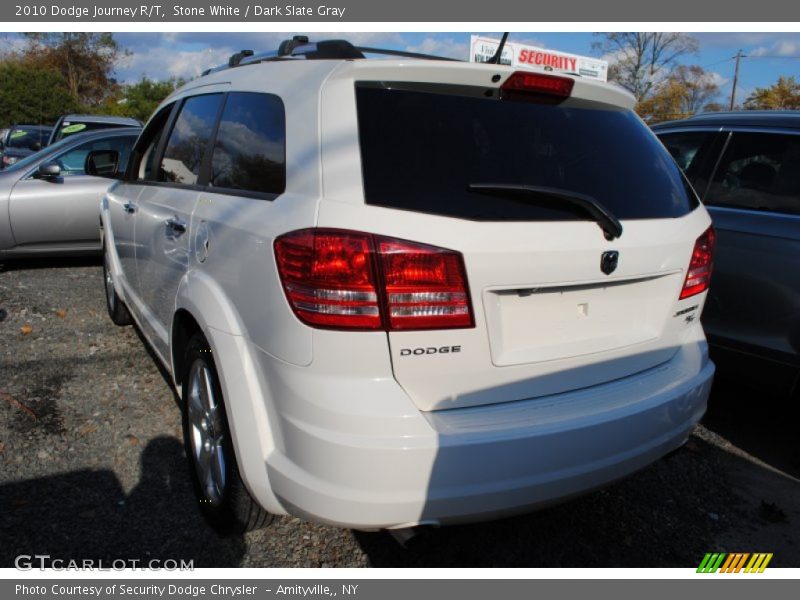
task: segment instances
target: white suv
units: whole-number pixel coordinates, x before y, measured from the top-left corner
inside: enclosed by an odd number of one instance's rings
[[[488,519],[531,510],[607,484],[640,469],[683,444],[704,412],[714,370],[699,321],[710,276],[714,237],[708,214],[665,149],[632,111],[633,98],[616,87],[590,80],[502,66],[405,57],[374,60],[344,41],[307,43],[295,40],[271,56],[244,52],[173,93],[152,116],[133,151],[125,179],[112,186],[101,203],[109,315],[117,324],[135,322],[171,374],[185,404],[185,443],[201,506],[218,528],[240,530],[262,525],[277,513],[358,529],[397,528]]]

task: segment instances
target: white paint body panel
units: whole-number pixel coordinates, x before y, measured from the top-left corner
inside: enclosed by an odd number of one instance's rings
[[[623,238],[608,243],[594,222],[480,223],[365,205],[353,84],[357,80],[429,81],[485,86],[493,73],[511,74],[511,68],[486,65],[391,60],[387,61],[289,61],[225,70],[199,79],[173,97],[221,89],[275,93],[286,106],[287,192],[271,201],[199,191],[188,210],[179,269],[160,271],[165,279],[159,289],[151,271],[154,247],[147,225],[125,223],[120,203],[142,201],[137,186],[118,185],[108,193],[102,212],[115,286],[168,368],[172,370],[173,343],[169,311],[186,311],[194,317],[214,351],[240,469],[250,493],[268,510],[350,527],[375,528],[486,519],[550,504],[625,476],[681,445],[704,412],[713,372],[700,325],[672,315],[693,305],[699,316],[705,294],[677,301],[694,242],[711,222],[702,207],[679,219],[626,222]],[[361,230],[445,247],[463,253],[476,323],[473,329],[406,332],[347,332],[312,329],[295,318],[280,285],[273,250],[274,239],[282,233],[315,226]],[[577,79],[575,97],[631,108],[631,97],[611,86]],[[608,248],[620,251],[620,266],[610,277],[599,272],[599,255]],[[460,352],[410,357],[401,355],[401,348],[460,346]],[[125,243],[136,247],[137,276],[119,253]]]

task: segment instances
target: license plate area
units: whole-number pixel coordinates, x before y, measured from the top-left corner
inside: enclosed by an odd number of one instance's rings
[[[494,289],[485,291],[484,299],[493,365],[507,366],[556,360],[605,352],[654,341],[662,336],[679,285],[676,273],[632,280],[574,285],[516,287],[512,289]]]

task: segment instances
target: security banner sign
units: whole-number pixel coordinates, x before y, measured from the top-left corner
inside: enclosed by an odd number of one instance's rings
[[[520,67],[531,67],[554,71],[579,74],[583,77],[607,81],[608,67],[608,62],[597,58],[582,56],[544,48],[511,42],[505,43],[499,63]],[[471,35],[470,56],[470,62],[487,62],[496,52],[501,40]]]

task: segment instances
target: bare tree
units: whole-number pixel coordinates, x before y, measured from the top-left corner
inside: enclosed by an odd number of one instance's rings
[[[687,117],[707,108],[718,93],[719,89],[714,80],[714,75],[705,71],[700,67],[682,65],[672,70],[666,78],[655,84],[647,98],[637,104],[636,110],[646,121],[651,123]]]
[[[689,54],[696,54],[699,46],[696,38],[686,33],[676,32],[611,32],[594,34],[603,38],[593,44],[593,50],[611,56],[611,64],[609,70],[609,78],[629,90],[636,98],[637,102],[643,101],[649,94],[655,84],[664,79],[669,68],[675,65],[678,59]]]
[[[686,114],[694,114],[713,101],[719,92],[719,87],[715,82],[713,74],[696,65],[689,66],[681,65],[669,75],[669,79],[679,84],[684,90],[682,109]]]

